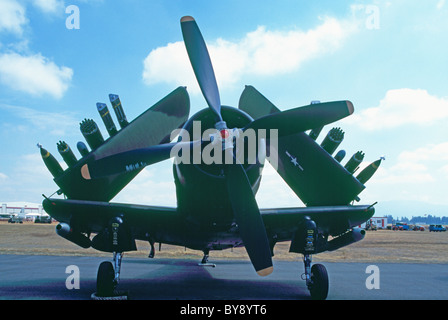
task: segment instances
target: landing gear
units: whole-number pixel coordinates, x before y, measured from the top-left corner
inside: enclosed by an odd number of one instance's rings
[[[206,249],[203,251],[204,255],[201,261],[202,262],[198,264],[199,266],[212,267],[216,267],[216,265],[211,263],[208,263],[209,255],[209,249]]]
[[[113,260],[102,262],[99,267],[97,275],[97,292],[92,295],[92,299],[111,300],[127,300],[127,293],[119,292],[116,289],[119,282],[121,269],[121,264],[123,256],[123,252],[136,250],[135,241],[131,236],[130,232],[121,216],[117,216],[110,220],[107,227],[92,240],[92,247],[98,250],[113,253]]]
[[[114,252],[113,261],[105,261],[100,264],[97,275],[97,292],[92,295],[92,299],[99,300],[127,300],[127,293],[120,292],[116,290],[116,288],[119,282],[121,267],[121,262],[123,257],[123,253]]]
[[[326,268],[321,264],[316,264],[311,267],[312,260],[310,255],[306,254],[304,255],[305,275],[305,279],[308,290],[310,291],[311,297],[314,300],[325,300],[328,295],[329,286],[328,275]]]
[[[96,295],[100,297],[105,297],[112,296],[114,290],[116,286],[114,279],[114,268],[112,263],[108,261],[105,261],[100,264],[97,275],[97,291]]]
[[[318,253],[323,251],[322,248],[326,242],[326,238],[319,234],[316,223],[308,217],[305,217],[302,227],[298,230],[291,244],[290,252],[302,253],[304,257],[303,259],[305,270],[305,272],[302,279],[306,281],[306,284],[313,300],[323,300],[327,299],[329,287],[328,274],[325,267],[319,263],[311,266],[312,260],[311,255]]]

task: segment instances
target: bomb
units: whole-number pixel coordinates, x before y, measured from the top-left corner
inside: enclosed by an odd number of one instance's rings
[[[97,109],[109,134],[111,138],[113,136],[117,133],[117,130],[109,111],[107,105],[103,103],[97,103]]]
[[[114,94],[110,94],[109,97],[110,101],[112,105],[116,115],[121,128],[123,129],[124,128],[129,124],[126,118],[126,116],[123,110],[123,109],[119,96]]]
[[[87,147],[84,142],[80,141],[77,144],[77,148],[81,155],[83,157],[89,154],[89,151]]]
[[[41,146],[39,145],[41,155],[44,162],[47,168],[53,176],[55,178],[56,178],[63,174],[64,171],[57,160],[55,159],[53,155]]]
[[[372,163],[364,169],[361,172],[356,178],[363,184],[364,184],[372,177],[379,167],[381,163],[382,159],[383,161],[384,159],[382,156],[380,159]]]
[[[334,159],[340,163],[343,159],[344,159],[346,155],[346,151],[344,150],[340,150],[336,155],[334,158],[336,158]]]

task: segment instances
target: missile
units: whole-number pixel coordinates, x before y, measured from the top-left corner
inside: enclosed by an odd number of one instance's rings
[[[115,112],[119,123],[121,128],[123,129],[124,128],[128,125],[128,120],[127,122],[126,116],[123,110],[121,102],[119,96],[114,94],[110,94],[109,97],[111,103]]]
[[[39,145],[41,155],[44,162],[47,168],[53,176],[55,178],[56,178],[61,175],[64,171],[57,160],[55,159],[53,155],[41,146]]]
[[[340,129],[342,128],[334,128],[329,131],[329,132],[321,144],[321,147],[325,150],[331,155],[332,155],[343,140],[344,138],[345,133]]]
[[[345,166],[345,169],[351,173],[353,174],[355,172],[359,165],[363,160],[365,155],[362,151],[358,151],[358,152],[354,154],[350,160],[349,160]]]
[[[100,115],[108,132],[111,138],[113,136],[117,133],[117,130],[109,111],[107,105],[103,103],[97,103],[97,108]]]
[[[87,147],[83,142],[79,141],[77,144],[77,148],[81,155],[83,157],[89,154],[89,151]]]
[[[103,142],[104,144],[104,139],[97,125],[94,120],[90,119],[84,119],[80,124],[80,128],[81,132],[92,150],[94,150],[99,147]]]
[[[59,141],[59,142],[57,145],[58,150],[64,160],[68,166],[69,167],[70,167],[74,166],[77,162],[78,161],[73,153],[71,149],[67,143],[63,141]]]
[[[356,178],[363,184],[364,184],[372,177],[379,167],[381,163],[381,161],[385,159],[386,158],[382,157],[380,159],[372,163],[364,169],[363,170]]]

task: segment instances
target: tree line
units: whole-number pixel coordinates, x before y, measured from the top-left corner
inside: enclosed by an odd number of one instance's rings
[[[431,224],[435,224],[448,225],[448,217],[446,216],[433,216],[429,214],[428,215],[420,216],[412,216],[412,218],[404,217],[399,218],[399,217],[394,218],[392,215],[387,215],[388,223],[404,222],[410,224],[415,224],[417,223],[430,225]]]

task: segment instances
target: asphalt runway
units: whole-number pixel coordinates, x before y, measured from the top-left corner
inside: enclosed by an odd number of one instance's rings
[[[270,276],[262,278],[257,275],[248,261],[215,260],[211,257],[210,262],[217,264],[215,268],[198,266],[199,261],[191,260],[126,258],[125,255],[122,265],[121,279],[119,289],[128,291],[130,299],[135,300],[309,300],[310,296],[304,282],[299,278],[303,272],[303,261],[274,261],[274,271]],[[92,293],[96,291],[96,277],[98,265],[106,258],[96,257],[22,256],[7,255],[0,255],[0,300],[33,300],[37,299],[52,300],[89,300]],[[404,300],[408,299],[429,300],[448,299],[448,265],[438,264],[378,264],[375,283],[379,284],[379,289],[367,289],[366,282],[372,283],[367,277],[374,275],[365,271],[372,264],[356,263],[323,263],[327,268],[330,280],[329,300]],[[66,273],[66,267],[75,265],[79,271],[79,289],[67,289],[66,280],[72,273]]]

